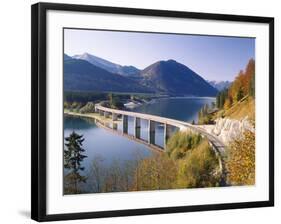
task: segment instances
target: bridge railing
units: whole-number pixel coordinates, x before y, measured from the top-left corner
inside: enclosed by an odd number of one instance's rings
[[[96,105],[95,109],[97,110],[95,111],[101,111],[108,112],[114,114],[126,115],[129,116],[136,117],[147,120],[153,120],[153,121],[161,123],[166,124],[180,128],[193,128],[192,124],[185,122],[184,122],[169,118],[157,116],[156,115],[144,114],[143,113],[127,111],[109,108],[100,105]]]

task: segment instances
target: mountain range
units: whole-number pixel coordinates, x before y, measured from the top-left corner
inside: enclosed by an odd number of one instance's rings
[[[207,82],[219,91],[221,91],[228,88],[231,84],[233,82],[227,81],[209,81]]]
[[[217,94],[218,90],[196,73],[188,67],[174,60],[158,61],[142,70],[140,70],[133,66],[124,66],[117,64],[87,53],[80,55],[75,55],[71,57],[65,54],[64,57],[64,89],[70,91],[96,91],[129,92],[154,93],[176,96],[214,96]]]
[[[88,53],[83,53],[85,54],[78,55],[74,55],[72,58],[76,59],[80,59],[85,60],[96,66],[104,69],[108,71],[109,72],[122,75],[125,76],[136,76],[139,72],[140,70],[133,66],[122,66],[118,64],[116,64],[106,60],[90,54]]]

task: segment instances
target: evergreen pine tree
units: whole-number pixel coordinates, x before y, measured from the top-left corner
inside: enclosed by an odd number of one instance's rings
[[[80,192],[78,184],[81,182],[86,182],[86,176],[81,175],[79,171],[83,171],[84,169],[81,164],[82,162],[87,156],[83,155],[82,153],[86,151],[82,148],[83,142],[84,140],[83,135],[79,135],[73,131],[70,135],[70,136],[65,138],[66,143],[65,144],[66,147],[64,151],[64,168],[68,170],[67,174],[65,176],[65,189],[66,193],[78,193]]]
[[[216,97],[216,107],[219,108],[220,108],[220,96],[221,92],[219,92]]]
[[[204,115],[206,116],[208,114],[209,110],[209,105],[207,104],[205,104],[204,109]]]
[[[225,101],[225,91],[223,91],[220,95],[220,107],[221,109],[224,105]]]
[[[255,74],[253,74],[250,81],[249,86],[250,84],[249,89],[249,95],[253,97],[255,97]]]

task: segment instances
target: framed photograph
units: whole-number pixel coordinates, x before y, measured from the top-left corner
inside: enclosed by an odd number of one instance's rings
[[[274,18],[143,9],[45,3],[39,3],[32,6],[32,213],[32,220],[45,221],[138,215],[243,208],[274,206]]]

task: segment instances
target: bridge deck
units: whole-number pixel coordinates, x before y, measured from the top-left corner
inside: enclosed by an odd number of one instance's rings
[[[157,116],[155,115],[145,114],[136,112],[126,111],[114,109],[109,108],[98,105],[96,105],[96,109],[99,110],[106,112],[117,114],[130,116],[133,117],[137,117],[146,120],[152,120],[156,122],[166,124],[180,128],[189,127],[187,128],[193,129],[194,127],[190,123],[177,120],[169,118]]]

